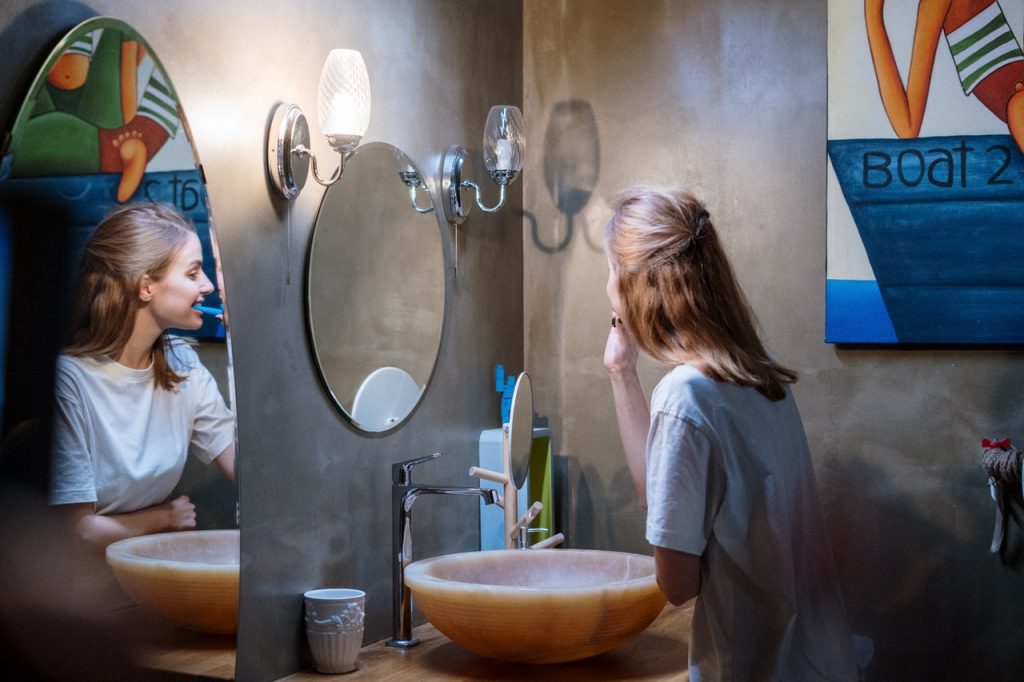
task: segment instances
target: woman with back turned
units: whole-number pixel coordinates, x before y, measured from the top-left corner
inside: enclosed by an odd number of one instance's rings
[[[758,336],[753,317],[702,202],[684,189],[633,188],[619,198],[604,237],[610,269],[607,291],[614,313],[603,360],[610,377],[627,464],[647,515],[646,538],[654,547],[658,583],[668,599],[677,606],[697,596],[690,647],[690,680],[857,680],[857,673],[802,422],[789,387],[798,376],[769,357]],[[649,409],[635,368],[639,350],[672,368],[655,388]]]

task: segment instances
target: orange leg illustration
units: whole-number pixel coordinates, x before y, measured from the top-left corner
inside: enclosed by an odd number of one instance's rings
[[[1018,146],[1022,150],[1024,150],[1024,82],[1017,82],[1014,87],[1016,91],[1009,101],[1007,107],[1007,121],[1010,132]]]
[[[112,141],[113,146],[118,150],[122,164],[122,177],[117,190],[117,201],[122,203],[128,200],[136,191],[145,172],[147,160],[147,150],[141,134],[137,131],[125,131]]]
[[[919,136],[926,107],[938,43],[943,31],[949,34],[992,5],[991,0],[919,0],[908,78],[905,86],[899,72],[885,25],[883,14],[885,0],[865,0],[865,21],[869,46],[883,107],[896,135],[901,138],[913,138]],[[1001,66],[978,82],[973,93],[985,106],[1008,125],[1009,131],[1020,148],[1024,151],[1024,79],[1019,61]]]
[[[865,0],[865,18],[869,44],[882,102],[893,129],[899,138],[918,137],[928,97],[937,46],[945,17],[952,0],[920,0],[915,30],[909,74],[906,89],[899,73],[885,26],[883,16],[884,0]]]

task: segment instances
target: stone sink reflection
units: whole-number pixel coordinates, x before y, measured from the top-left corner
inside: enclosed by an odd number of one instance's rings
[[[235,529],[175,532],[140,536],[115,542],[107,547],[106,558],[122,588],[137,605],[180,626],[196,631],[229,634],[237,631],[239,576],[239,531]]]
[[[454,554],[413,562],[405,569],[405,581],[418,608],[436,628],[454,642],[477,654],[505,661],[532,663],[553,663],[577,660],[604,653],[625,644],[645,629],[658,616],[666,602],[656,583],[654,558],[646,556],[612,551],[560,549],[532,549],[524,550],[500,550]]]

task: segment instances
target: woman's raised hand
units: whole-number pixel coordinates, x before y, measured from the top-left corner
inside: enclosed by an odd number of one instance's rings
[[[622,320],[617,314],[612,313],[612,323],[606,343],[603,360],[606,370],[611,374],[619,374],[627,372],[635,372],[638,355],[638,350],[635,342]]]

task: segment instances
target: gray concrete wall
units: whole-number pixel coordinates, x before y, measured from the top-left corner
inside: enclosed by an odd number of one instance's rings
[[[447,320],[435,375],[418,410],[400,430],[371,437],[353,430],[320,389],[305,335],[303,284],[305,249],[323,190],[311,182],[291,208],[271,195],[265,179],[264,141],[272,107],[278,100],[299,103],[315,127],[316,91],[322,61],[332,47],[361,49],[372,81],[374,113],[365,141],[382,140],[402,148],[425,174],[433,192],[439,183],[440,154],[452,143],[479,149],[485,117],[491,104],[521,102],[521,5],[517,2],[382,0],[309,0],[287,3],[252,0],[149,2],[98,0],[91,2],[9,0],[0,9],[4,58],[0,64],[0,125],[9,126],[38,68],[61,36],[80,21],[95,15],[113,16],[134,26],[154,48],[174,83],[189,120],[208,181],[212,217],[220,239],[233,332],[238,409],[242,550],[242,578],[237,670],[240,679],[274,679],[309,664],[302,623],[302,591],[318,586],[352,586],[368,591],[367,643],[390,633],[390,464],[440,450],[447,456],[419,470],[418,481],[470,485],[467,469],[475,460],[479,431],[499,425],[499,401],[493,385],[494,364],[522,369],[521,183],[514,188],[509,209],[495,216],[474,213],[459,231],[458,279],[448,276]],[[477,548],[476,500],[445,498],[418,501],[414,552],[422,556]],[[312,145],[319,155],[330,151],[319,135]],[[454,250],[448,230],[449,271]]]
[[[600,362],[610,315],[604,291],[607,272],[601,241],[612,195],[634,182],[688,185],[705,198],[774,355],[802,374],[794,390],[805,420],[853,630],[873,638],[877,652],[866,679],[1014,679],[1024,659],[1019,629],[1024,577],[987,553],[994,513],[980,461],[979,437],[995,434],[1024,436],[1019,404],[1024,358],[1018,350],[908,349],[840,349],[824,343],[826,72],[826,2],[822,0],[703,2],[680,0],[524,0],[524,98],[532,145],[525,173],[524,267],[526,359],[533,378],[536,410],[548,416],[569,472],[564,525],[571,545],[647,552],[642,520],[618,444],[610,387]],[[664,371],[652,363],[642,366],[642,380],[649,391]]]

